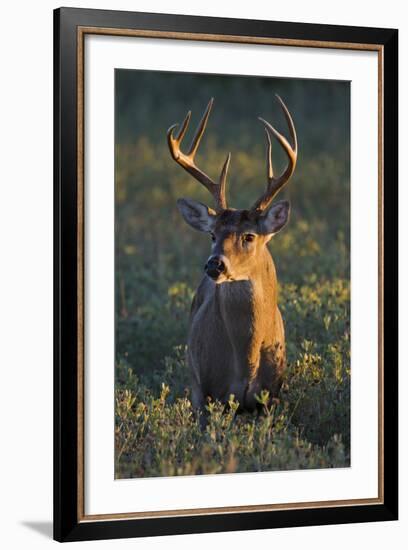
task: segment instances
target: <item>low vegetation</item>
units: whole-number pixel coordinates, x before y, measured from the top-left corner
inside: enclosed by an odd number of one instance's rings
[[[191,75],[185,76],[183,103],[170,100],[180,87],[159,73],[154,76],[139,76],[132,88],[130,75],[118,80],[116,167],[116,266],[115,477],[120,478],[343,467],[350,465],[350,364],[349,189],[347,88],[344,83],[313,85],[307,82],[276,81],[276,87],[266,83],[248,85],[245,92],[257,102],[257,112],[239,118],[240,125],[228,135],[222,115],[235,101],[220,84],[222,77],[207,77],[206,86],[196,87]],[[292,205],[291,222],[269,245],[278,271],[280,307],[286,328],[288,365],[280,396],[269,408],[266,393],[258,396],[261,413],[237,413],[238,404],[232,395],[227,406],[214,401],[207,404],[208,424],[203,431],[190,403],[189,375],[184,356],[189,308],[211,244],[207,235],[196,233],[184,224],[175,206],[177,197],[184,196],[209,202],[198,184],[170,160],[164,135],[165,129],[183,116],[186,106],[197,107],[196,118],[213,94],[216,99],[210,127],[201,147],[200,162],[209,174],[217,174],[227,151],[232,150],[230,203],[240,208],[251,203],[265,183],[264,135],[255,118],[259,111],[272,121],[272,90],[281,94],[292,110],[298,131],[300,155],[295,177],[280,198],[290,198]],[[145,99],[160,93],[165,85],[167,90],[166,103]],[[278,171],[283,160],[276,147]],[[137,106],[145,105],[142,117]]]

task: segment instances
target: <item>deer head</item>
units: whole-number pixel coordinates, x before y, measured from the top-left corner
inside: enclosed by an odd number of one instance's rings
[[[189,111],[176,138],[173,134],[178,124],[171,126],[167,133],[168,144],[173,159],[209,190],[215,201],[215,209],[196,201],[184,198],[177,201],[178,207],[185,221],[195,229],[210,234],[213,242],[211,253],[205,267],[206,274],[216,283],[250,279],[257,268],[259,258],[266,249],[266,243],[287,224],[290,206],[288,201],[279,201],[272,204],[273,199],[289,180],[295,169],[297,158],[297,139],[293,120],[286,106],[280,97],[276,96],[283,110],[291,136],[291,143],[266,120],[259,118],[265,128],[267,143],[267,185],[265,191],[248,210],[239,210],[228,207],[225,194],[227,174],[232,154],[228,154],[221,171],[217,184],[195,164],[195,156],[206,127],[213,103],[211,99],[198,126],[190,147],[187,153],[181,152],[181,144],[187,130],[191,116]],[[281,175],[275,176],[273,171],[271,134],[277,139],[288,157],[288,164]]]

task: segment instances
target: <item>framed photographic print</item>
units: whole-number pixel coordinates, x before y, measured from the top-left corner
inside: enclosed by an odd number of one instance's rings
[[[397,30],[62,8],[54,13],[55,226],[54,539],[64,541],[389,520],[397,519]]]

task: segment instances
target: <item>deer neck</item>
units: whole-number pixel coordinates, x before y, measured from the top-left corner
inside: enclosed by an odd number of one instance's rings
[[[267,252],[258,268],[256,275],[252,276],[247,280],[231,282],[215,285],[214,298],[214,304],[217,316],[222,320],[232,348],[235,359],[235,368],[239,377],[243,379],[252,380],[256,374],[261,356],[260,351],[263,344],[267,340],[275,319],[277,302],[276,293],[276,273],[271,255]]]
[[[223,317],[238,314],[241,309],[248,311],[248,308],[259,312],[265,309],[270,310],[276,306],[277,298],[277,282],[275,266],[271,255],[268,249],[265,250],[253,271],[249,275],[247,280],[241,280],[215,285],[214,299],[218,306]]]

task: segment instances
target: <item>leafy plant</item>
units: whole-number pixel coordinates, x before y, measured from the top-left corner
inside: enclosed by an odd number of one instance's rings
[[[115,251],[116,257],[115,476],[121,478],[341,467],[350,465],[350,387],[349,136],[349,100],[347,83],[230,77],[118,71],[116,91]],[[200,165],[211,174],[217,174],[227,151],[233,151],[229,192],[232,206],[249,207],[264,185],[265,153],[261,130],[254,124],[258,113],[270,119],[273,92],[281,93],[293,113],[298,133],[300,157],[294,177],[282,196],[291,199],[292,209],[290,223],[270,244],[280,283],[279,304],[285,324],[288,365],[279,399],[269,405],[265,392],[258,395],[261,414],[238,413],[234,396],[226,406],[214,401],[207,404],[208,423],[204,431],[190,401],[189,374],[185,359],[189,308],[210,248],[208,238],[187,228],[176,209],[176,198],[186,196],[209,203],[205,192],[170,159],[165,138],[166,127],[182,118],[189,106],[196,118],[212,95],[217,97],[210,127],[200,149]],[[284,161],[276,147],[277,172]]]

